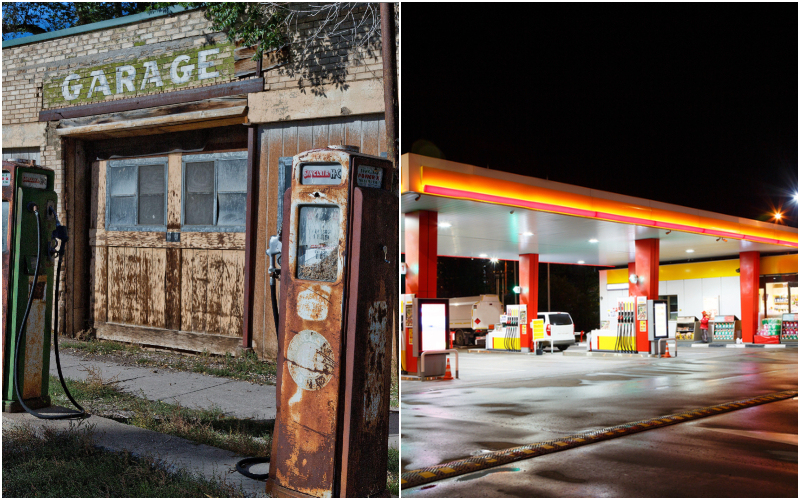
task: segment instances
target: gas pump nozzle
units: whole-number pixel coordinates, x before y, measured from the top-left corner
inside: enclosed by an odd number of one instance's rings
[[[266,252],[269,256],[270,260],[270,264],[268,271],[270,278],[270,284],[271,286],[275,284],[275,279],[280,279],[280,269],[275,266],[280,262],[281,250],[281,235],[279,231],[278,235],[271,236],[269,242],[269,247]]]

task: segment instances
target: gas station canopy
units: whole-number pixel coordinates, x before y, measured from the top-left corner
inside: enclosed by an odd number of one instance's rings
[[[524,254],[539,254],[539,262],[609,266],[624,266],[635,259],[635,240],[658,238],[660,262],[728,257],[755,250],[763,255],[792,252],[798,248],[798,230],[794,228],[695,209],[483,168],[409,153],[402,156],[401,212],[406,213],[421,211],[437,212],[438,256],[444,256],[517,260]],[[405,220],[401,217],[401,229],[405,236]],[[405,238],[401,237],[401,248],[405,253]]]

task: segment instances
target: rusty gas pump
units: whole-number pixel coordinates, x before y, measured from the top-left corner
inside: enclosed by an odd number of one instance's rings
[[[388,495],[386,480],[392,347],[392,319],[397,306],[398,274],[398,198],[392,190],[396,171],[389,160],[359,153],[357,147],[333,146],[304,152],[293,157],[291,188],[285,195],[281,241],[280,305],[278,341],[277,410],[267,491],[274,496],[309,497],[363,497]]]

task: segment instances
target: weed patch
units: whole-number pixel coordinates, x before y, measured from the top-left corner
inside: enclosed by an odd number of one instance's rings
[[[118,497],[141,498],[172,497],[181,498],[216,497],[244,497],[242,490],[227,483],[195,476],[184,471],[166,472],[153,457],[134,457],[130,453],[105,451],[94,446],[93,428],[77,425],[63,431],[45,427],[40,435],[28,426],[17,426],[2,431],[2,497],[45,497],[54,498],[77,497]]]

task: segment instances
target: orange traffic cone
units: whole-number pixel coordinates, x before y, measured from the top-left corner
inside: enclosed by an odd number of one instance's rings
[[[442,380],[453,380],[453,377],[451,373],[450,364],[449,358],[447,358],[446,372]]]
[[[669,344],[665,342],[666,351],[664,352],[666,353],[661,356],[663,358],[670,358],[672,357],[669,352],[668,345]]]

